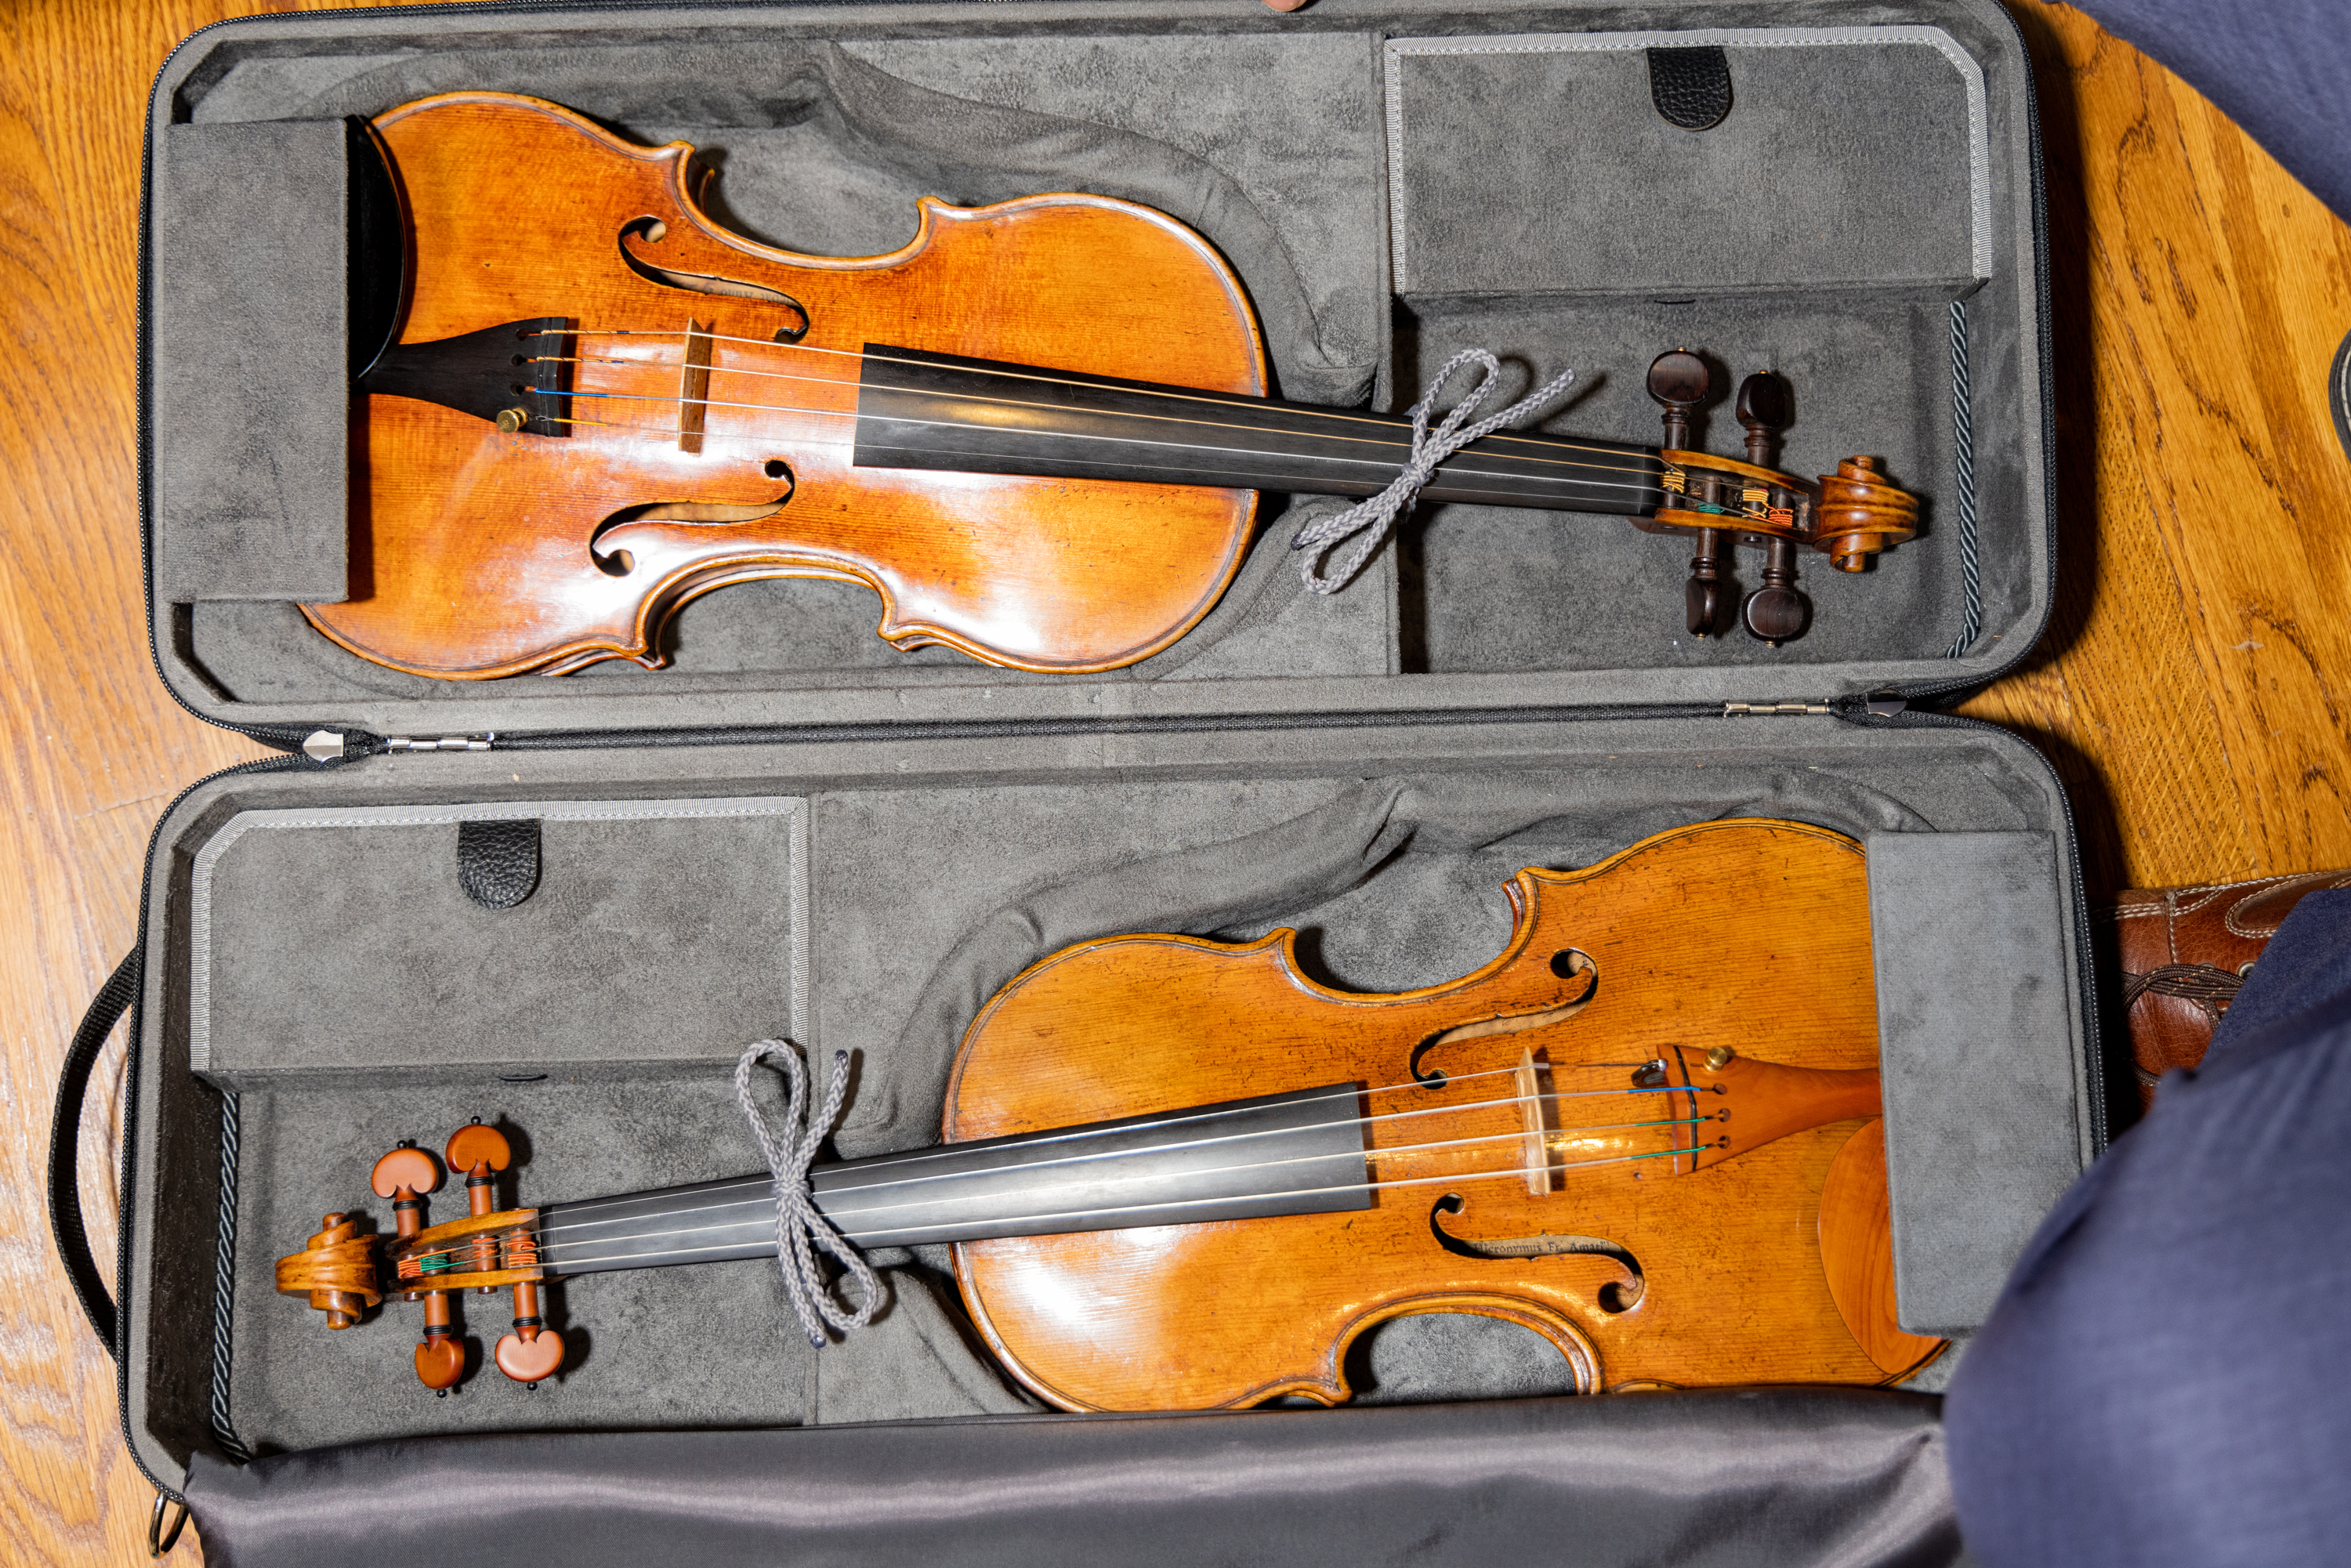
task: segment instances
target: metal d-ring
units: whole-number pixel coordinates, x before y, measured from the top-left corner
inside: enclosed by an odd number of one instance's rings
[[[185,1500],[159,1490],[150,1521],[147,1534],[148,1555],[152,1559],[160,1558],[172,1550],[176,1543],[188,1520],[189,1512]],[[179,1504],[179,1514],[166,1533],[162,1529],[168,1503]]]

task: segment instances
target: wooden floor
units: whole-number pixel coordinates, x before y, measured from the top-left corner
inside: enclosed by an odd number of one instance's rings
[[[2337,222],[2196,94],[2068,9],[2016,0],[2041,65],[2053,238],[2064,551],[2056,622],[2029,664],[1964,710],[2026,731],[2053,756],[2074,793],[2091,886],[2150,885],[2351,865],[2351,464],[2335,442],[2322,390],[2332,350],[2351,326],[2351,229]],[[133,940],[142,852],[151,825],[181,786],[256,749],[178,709],[152,669],[141,615],[132,441],[139,135],[150,78],[175,39],[227,11],[200,0],[114,6],[57,0],[0,3],[0,767],[6,787],[0,853],[25,879],[0,878],[0,1110],[15,1125],[0,1150],[0,1544],[9,1562],[125,1563],[140,1558],[152,1492],[125,1456],[111,1373],[53,1258],[44,1217],[44,1142],[57,1065],[83,1004]],[[83,1131],[83,1203],[100,1257],[112,1256],[116,1131],[101,1113]],[[120,1046],[100,1067],[94,1103],[115,1101]]]

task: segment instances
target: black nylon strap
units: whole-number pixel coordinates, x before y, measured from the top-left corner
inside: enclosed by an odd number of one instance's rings
[[[115,1301],[89,1246],[79,1204],[78,1187],[78,1134],[89,1077],[109,1036],[138,998],[143,972],[141,952],[134,948],[103,984],[79,1025],[61,1067],[50,1138],[48,1202],[52,1233],[60,1258],[96,1335],[110,1354],[119,1356],[118,1317]]]

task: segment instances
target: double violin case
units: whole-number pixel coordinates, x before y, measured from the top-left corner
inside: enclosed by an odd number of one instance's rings
[[[126,1008],[133,1025],[112,1304],[70,1212],[59,1236],[119,1367],[126,1441],[162,1493],[185,1499],[215,1561],[277,1563],[507,1542],[548,1561],[1168,1561],[1950,1562],[1960,1552],[1940,1466],[1935,1397],[2043,1212],[2103,1144],[2105,1109],[2073,820],[2052,768],[2019,737],[1935,709],[2021,659],[2047,621],[2053,582],[2046,257],[2032,77],[2015,26],[1991,1],[1322,0],[1286,16],[1236,0],[942,0],[903,4],[443,7],[253,17],[206,28],[172,54],[152,89],[144,212],[141,519],[158,670],[184,706],[287,753],[193,783],[162,817],[148,856],[141,945],[92,1011],[60,1101],[66,1175],[90,1055]],[[439,1396],[412,1369],[416,1321],[395,1299],[338,1333],[272,1273],[337,1213],[393,1222],[369,1174],[384,1151],[488,1123],[512,1145],[496,1205],[545,1205],[763,1172],[733,1081],[747,1044],[784,1038],[852,1082],[827,1159],[936,1144],[959,1039],[999,987],[1070,944],[1144,931],[1238,942],[1294,928],[1301,968],[1343,993],[1425,988],[1478,970],[1510,941],[1514,873],[1590,867],[1660,831],[1740,817],[1810,823],[1863,847],[1899,1323],[1952,1346],[1897,1387],[1597,1390],[1525,1324],[1466,1312],[1396,1317],[1344,1350],[1347,1403],[1165,1415],[1056,1412],[1004,1369],[963,1309],[943,1247],[876,1248],[890,1304],[868,1325],[812,1346],[773,1257],[586,1275],[544,1291],[565,1364],[531,1385],[483,1366],[506,1298],[460,1304],[474,1371]],[[1457,349],[1499,355],[1506,398],[1578,371],[1538,430],[1656,444],[1651,361],[1687,349],[1714,371],[1685,444],[1735,450],[1734,381],[1769,368],[1793,393],[1777,466],[1811,476],[1862,453],[1920,501],[1916,534],[1853,573],[1802,562],[1810,626],[1777,643],[1686,628],[1687,544],[1603,516],[1426,500],[1338,594],[1304,591],[1292,537],[1342,503],[1270,494],[1215,608],[1149,658],[1093,673],[1025,671],[877,637],[873,589],[835,575],[739,581],[685,602],[660,632],[659,659],[475,681],[394,670],[346,651],[305,615],[371,591],[353,345],[369,315],[369,120],[450,92],[528,94],[638,145],[698,148],[704,210],[731,232],[810,256],[874,256],[909,244],[926,195],[965,209],[1067,191],[1143,204],[1203,235],[1243,285],[1281,399],[1401,412]],[[482,265],[593,194],[490,151]],[[1704,881],[1656,914],[1667,938],[1736,966],[1772,910],[1708,899]],[[1799,974],[1752,994],[1739,1047],[1761,1058],[1813,1005]],[[1037,300],[984,289],[939,308],[1012,312]],[[1252,1040],[1234,1030],[1232,1099],[1250,1094]]]

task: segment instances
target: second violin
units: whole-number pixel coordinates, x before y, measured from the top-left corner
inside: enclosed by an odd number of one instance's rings
[[[1050,193],[970,210],[925,198],[915,237],[896,253],[847,259],[793,255],[742,239],[707,217],[689,146],[639,147],[556,105],[504,93],[452,93],[396,108],[373,121],[380,204],[397,214],[367,260],[381,340],[358,353],[364,456],[354,476],[350,599],[304,606],[311,624],[350,652],[396,669],[454,679],[568,671],[612,657],[659,666],[661,626],[685,601],[733,582],[783,576],[862,582],[882,596],[881,635],[902,648],[944,643],[990,664],[1029,671],[1102,672],[1148,657],[1196,624],[1233,580],[1266,492],[1375,496],[1415,455],[1410,419],[1268,400],[1264,345],[1240,281],[1205,239],[1160,213],[1102,196]],[[1625,515],[1694,540],[1686,623],[1698,636],[1719,631],[1729,609],[1727,559],[1736,543],[1765,549],[1763,583],[1744,606],[1749,631],[1774,643],[1802,632],[1810,609],[1794,584],[1798,546],[1850,572],[1916,531],[1917,505],[1864,456],[1815,481],[1770,468],[1786,387],[1769,372],[1747,378],[1736,407],[1748,435],[1744,462],[1687,451],[1690,413],[1708,393],[1704,362],[1677,349],[1651,367],[1648,390],[1665,408],[1663,446],[1496,431],[1446,459],[1421,493],[1433,500]]]

